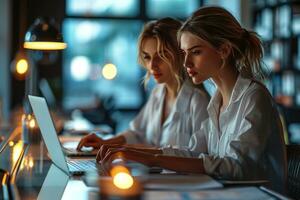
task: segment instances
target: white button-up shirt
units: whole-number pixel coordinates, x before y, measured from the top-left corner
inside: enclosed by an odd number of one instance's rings
[[[153,90],[146,104],[135,118],[130,124],[130,128],[126,132],[120,133],[126,137],[126,142],[130,144],[135,143],[143,143],[158,147],[188,149],[188,146],[191,136],[200,129],[201,122],[208,118],[207,107],[209,100],[208,96],[204,92],[185,82],[178,93],[175,103],[163,124],[161,123],[163,111],[163,107],[166,90],[164,83],[157,85]]]
[[[274,189],[278,191],[283,191],[285,186],[286,174],[286,156],[285,147],[283,139],[283,132],[276,106],[266,88],[260,84],[252,80],[244,78],[240,75],[235,85],[227,108],[219,115],[219,110],[222,100],[221,94],[217,91],[211,100],[207,108],[209,116],[207,120],[202,123],[201,130],[192,136],[189,151],[173,150],[173,155],[193,156],[198,155],[192,152],[202,150],[202,152],[199,157],[203,159],[203,162],[206,173],[218,177],[226,179],[248,180],[269,179]],[[167,153],[172,154],[172,152]]]

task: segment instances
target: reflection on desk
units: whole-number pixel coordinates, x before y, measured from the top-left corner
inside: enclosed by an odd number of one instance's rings
[[[69,176],[67,175],[53,164],[52,164],[44,181],[41,189],[38,195],[38,200],[50,200],[61,199],[62,196],[64,192],[66,186],[69,180]]]

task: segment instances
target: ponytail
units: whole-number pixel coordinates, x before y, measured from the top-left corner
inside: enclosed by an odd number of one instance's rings
[[[258,80],[264,80],[266,76],[266,69],[263,62],[262,63],[263,53],[263,49],[261,41],[258,36],[256,32],[245,30],[247,29],[242,29],[243,31],[242,38],[243,42],[241,47],[239,48],[241,53],[241,58],[237,59],[237,63],[235,64],[240,67],[239,71],[246,76]]]

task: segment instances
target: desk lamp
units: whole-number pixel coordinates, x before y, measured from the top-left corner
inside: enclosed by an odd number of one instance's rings
[[[25,35],[25,39],[23,47],[29,51],[29,55],[33,56],[35,53],[39,53],[43,52],[52,53],[58,50],[62,50],[66,48],[67,44],[63,40],[62,34],[59,31],[55,24],[54,20],[49,18],[37,18],[34,22],[29,28]],[[35,137],[33,132],[31,135],[29,130],[36,127],[32,127],[33,121],[32,112],[30,106],[28,102],[28,95],[38,95],[38,69],[36,65],[35,66],[36,59],[31,59],[33,60],[31,68],[26,80],[25,97],[24,107],[25,113],[22,118],[23,134],[23,138],[25,142],[36,140],[30,136]]]

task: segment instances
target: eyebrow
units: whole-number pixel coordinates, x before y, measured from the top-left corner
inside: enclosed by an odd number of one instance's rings
[[[204,46],[202,45],[195,45],[191,47],[186,50],[189,51],[196,48],[200,48]]]

